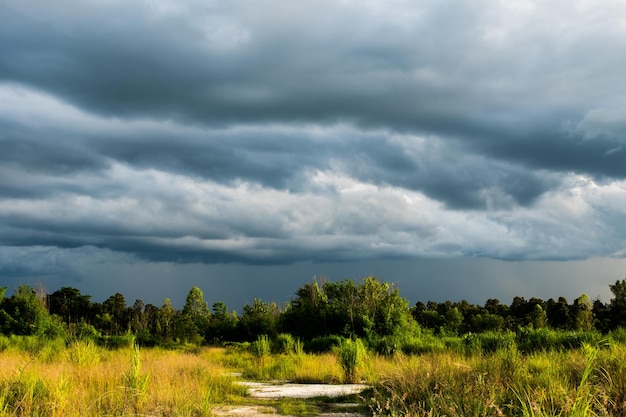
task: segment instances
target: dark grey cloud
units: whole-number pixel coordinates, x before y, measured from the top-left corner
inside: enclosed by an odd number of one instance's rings
[[[342,3],[309,4],[287,7],[270,2],[254,5],[237,3],[204,5],[195,2],[158,12],[149,4],[110,3],[94,5],[73,5],[71,14],[63,2],[43,6],[37,2],[5,3],[0,78],[38,87],[94,112],[113,117],[164,117],[191,123],[217,125],[244,123],[288,122],[329,123],[346,121],[360,125],[464,137],[467,142],[485,141],[496,150],[516,134],[523,145],[540,137],[562,148],[563,133],[553,136],[564,120],[579,118],[616,96],[614,83],[620,81],[624,62],[614,54],[612,46],[620,44],[622,35],[598,27],[597,17],[561,5],[530,10],[528,5],[483,9],[454,2],[398,4],[402,12]],[[531,160],[546,170],[564,165],[583,172],[603,170],[601,162],[580,164],[577,154]],[[557,16],[567,24],[554,25],[550,19]],[[608,151],[616,147],[606,144],[593,146]],[[623,178],[623,171],[613,170],[607,174]]]
[[[620,2],[609,2],[602,7],[558,1],[543,5],[520,1],[503,3],[394,1],[390,3],[241,1],[224,2],[188,1],[90,2],[11,0],[0,3],[0,275],[4,279],[41,274],[57,282],[103,271],[137,270],[142,278],[164,265],[176,271],[230,266],[230,271],[250,265],[266,270],[293,265],[349,265],[431,259],[555,261],[625,257],[626,157],[624,78],[626,59],[616,52],[625,42],[620,19],[626,12]],[[44,262],[28,267],[29,258],[39,256]]]

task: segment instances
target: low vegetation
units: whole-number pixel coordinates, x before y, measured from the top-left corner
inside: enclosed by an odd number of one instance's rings
[[[219,305],[210,312],[198,288],[191,291],[184,309],[178,312],[171,308],[158,313],[159,340],[130,324],[125,332],[119,332],[114,318],[107,321],[110,331],[95,327],[69,307],[60,315],[53,313],[37,292],[20,287],[11,298],[0,297],[0,416],[211,416],[216,406],[253,403],[237,379],[282,380],[307,383],[363,383],[371,386],[358,399],[372,416],[444,416],[569,417],[626,415],[626,330],[619,325],[626,312],[626,285],[623,280],[610,287],[616,297],[607,305],[594,307],[583,297],[565,310],[566,303],[544,309],[537,303],[531,308],[517,299],[508,310],[492,301],[485,309],[492,312],[469,314],[470,306],[430,304],[410,309],[394,287],[370,278],[362,283],[307,284],[283,311],[256,300],[239,318]],[[325,408],[324,400],[285,400],[263,403],[286,415],[315,415]],[[497,318],[493,323],[517,323],[516,327],[483,328],[480,332],[467,332],[469,324]],[[569,321],[567,326],[556,327],[558,312]],[[131,323],[145,318],[131,316]],[[423,325],[430,319],[438,326]],[[306,325],[294,326],[303,319]]]
[[[289,352],[264,354],[264,362],[260,364],[257,352],[246,344],[227,347],[206,347],[171,350],[131,347],[112,349],[83,342],[39,344],[43,349],[37,354],[30,347],[36,342],[25,337],[3,338],[0,356],[0,416],[102,416],[107,415],[210,416],[214,406],[228,404],[250,404],[252,400],[245,398],[245,389],[236,383],[235,372],[249,379],[284,379],[296,382],[321,383],[361,382],[372,386],[359,399],[374,416],[622,416],[626,414],[626,345],[610,336],[598,343],[565,349],[551,347],[524,352],[505,333],[497,347],[484,350],[462,338],[442,349],[435,345],[419,354],[380,355],[366,349],[360,340],[347,339],[331,352],[319,354]],[[312,415],[323,405],[315,402],[281,400],[270,404],[288,414]]]

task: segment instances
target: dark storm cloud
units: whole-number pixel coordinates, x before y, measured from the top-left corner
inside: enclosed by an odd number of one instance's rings
[[[612,224],[624,215],[626,167],[625,109],[622,88],[625,59],[614,50],[625,41],[623,31],[610,29],[622,10],[617,2],[602,10],[558,1],[552,6],[516,1],[505,4],[444,2],[281,2],[269,0],[258,2],[49,2],[9,0],[0,4],[0,244],[10,248],[55,247],[77,250],[85,246],[131,254],[150,261],[271,264],[442,256],[482,256],[503,259],[581,259],[593,256],[623,256],[625,230]]]
[[[518,168],[462,154],[464,149],[442,148],[435,139],[409,152],[405,142],[392,141],[384,131],[365,132],[346,128],[333,128],[308,133],[306,128],[272,126],[226,129],[199,129],[155,124],[96,133],[86,129],[50,126],[42,132],[17,126],[9,130],[0,141],[6,151],[0,159],[5,164],[32,174],[38,172],[62,175],[79,174],[83,171],[102,172],[113,160],[133,166],[167,171],[227,183],[240,180],[258,183],[268,187],[301,191],[309,186],[308,176],[312,170],[339,169],[358,179],[378,184],[397,186],[423,192],[455,208],[485,208],[487,199],[483,190],[494,188],[512,197],[517,204],[528,205],[543,192],[545,180]],[[80,184],[52,183],[48,177],[36,191],[37,184],[23,179],[19,188],[11,180],[4,184],[5,195],[16,193],[40,193],[79,190]],[[459,168],[469,174],[458,177]],[[332,166],[332,160],[341,160]]]
[[[610,48],[621,41],[619,33],[604,33],[593,17],[556,7],[530,11],[525,4],[486,11],[455,2],[436,4],[400,4],[397,12],[372,6],[357,8],[348,3],[303,3],[289,6],[276,3],[154,3],[42,4],[34,2],[5,2],[1,15],[0,78],[45,90],[76,105],[108,117],[165,118],[198,125],[225,126],[247,123],[350,123],[364,127],[435,135],[446,140],[461,140],[470,153],[476,152],[533,168],[624,178],[623,152],[615,138],[602,137],[582,143],[560,128],[566,122],[577,122],[616,95],[613,83],[620,81],[624,63]],[[190,169],[211,178],[256,177],[286,188],[301,162],[305,155],[314,158],[307,141],[277,136],[273,143],[288,148],[285,153],[233,150],[230,138],[219,138],[187,154],[167,137],[144,138],[134,144],[121,139],[104,145],[115,157],[142,164],[159,163],[177,169]],[[484,208],[484,200],[475,194],[484,175],[475,171],[463,181],[439,179],[443,183],[418,187],[454,207]],[[32,156],[44,155],[56,162],[49,169],[67,169],[91,162],[75,150],[58,149],[60,156],[43,149]],[[543,186],[536,178],[530,184],[508,189],[518,204],[529,204],[542,194]],[[568,12],[570,21],[556,32],[548,18],[561,12]],[[251,138],[244,146],[271,146],[268,138]],[[387,156],[400,160],[404,155],[373,155],[384,171]],[[299,161],[283,158],[280,164],[273,159],[298,153]],[[411,160],[407,160],[407,177],[415,177]],[[597,73],[600,61],[612,65],[603,67],[601,76]],[[577,30],[577,22],[592,28]],[[139,153],[139,142],[146,144]]]

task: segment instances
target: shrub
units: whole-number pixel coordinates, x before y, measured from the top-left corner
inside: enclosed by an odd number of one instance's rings
[[[129,333],[121,336],[106,336],[97,338],[97,343],[101,346],[111,349],[132,348],[135,344],[135,336]]]
[[[95,340],[100,336],[100,334],[93,325],[86,323],[83,319],[78,323],[73,323],[68,326],[68,333],[70,338],[80,340],[86,339]]]
[[[342,337],[335,335],[331,335],[329,336],[325,336],[317,337],[313,339],[309,342],[305,344],[305,350],[310,353],[325,353],[330,352],[336,347],[340,345],[342,341]]]
[[[261,335],[257,337],[257,340],[250,345],[251,350],[254,356],[260,359],[263,359],[268,356],[271,352],[271,344],[268,335]]]
[[[53,406],[52,395],[46,383],[42,378],[27,374],[21,374],[13,379],[5,381],[0,385],[0,411],[11,411],[5,415],[27,416],[51,415]]]
[[[502,349],[508,349],[515,344],[515,333],[511,332],[483,332],[485,333],[473,334],[466,334],[463,338],[465,349],[465,353],[469,355],[476,354],[481,354],[492,353]]]
[[[149,374],[142,372],[141,367],[141,362],[139,346],[135,344],[131,359],[130,368],[123,374],[123,385],[125,389],[123,409],[131,408],[136,413],[148,390],[149,378]]]
[[[272,353],[281,354],[291,354],[295,352],[295,340],[290,334],[282,333],[276,336],[276,338],[273,342],[271,347]]]
[[[394,335],[389,335],[374,339],[371,343],[370,346],[375,352],[382,355],[389,356],[397,353],[402,350],[403,343],[402,339],[398,336]]]
[[[360,339],[344,339],[339,348],[339,360],[343,373],[343,379],[344,383],[354,383],[359,382],[358,367],[362,364],[365,353],[365,349]]]
[[[91,366],[99,362],[101,357],[100,356],[99,348],[91,340],[79,340],[70,344],[68,351],[68,361],[73,364],[79,366]]]

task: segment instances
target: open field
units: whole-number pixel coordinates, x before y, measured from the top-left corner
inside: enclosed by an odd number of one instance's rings
[[[67,344],[62,340],[51,340],[44,343],[29,339],[3,339],[0,355],[0,416],[209,416],[228,405],[268,406],[285,415],[318,415],[325,399],[268,401],[247,397],[243,386],[236,380],[287,380],[305,383],[343,383],[346,378],[339,351],[319,354],[272,354],[256,355],[249,349],[208,347],[173,350],[126,347],[115,350],[105,349],[85,340]],[[373,387],[360,397],[353,397],[349,401],[360,401],[373,415],[404,416],[620,416],[626,414],[626,346],[613,340],[566,350],[539,350],[523,354],[514,344],[490,352],[449,350],[428,352],[412,355],[400,354],[385,356],[362,352],[356,364],[355,378]]]

